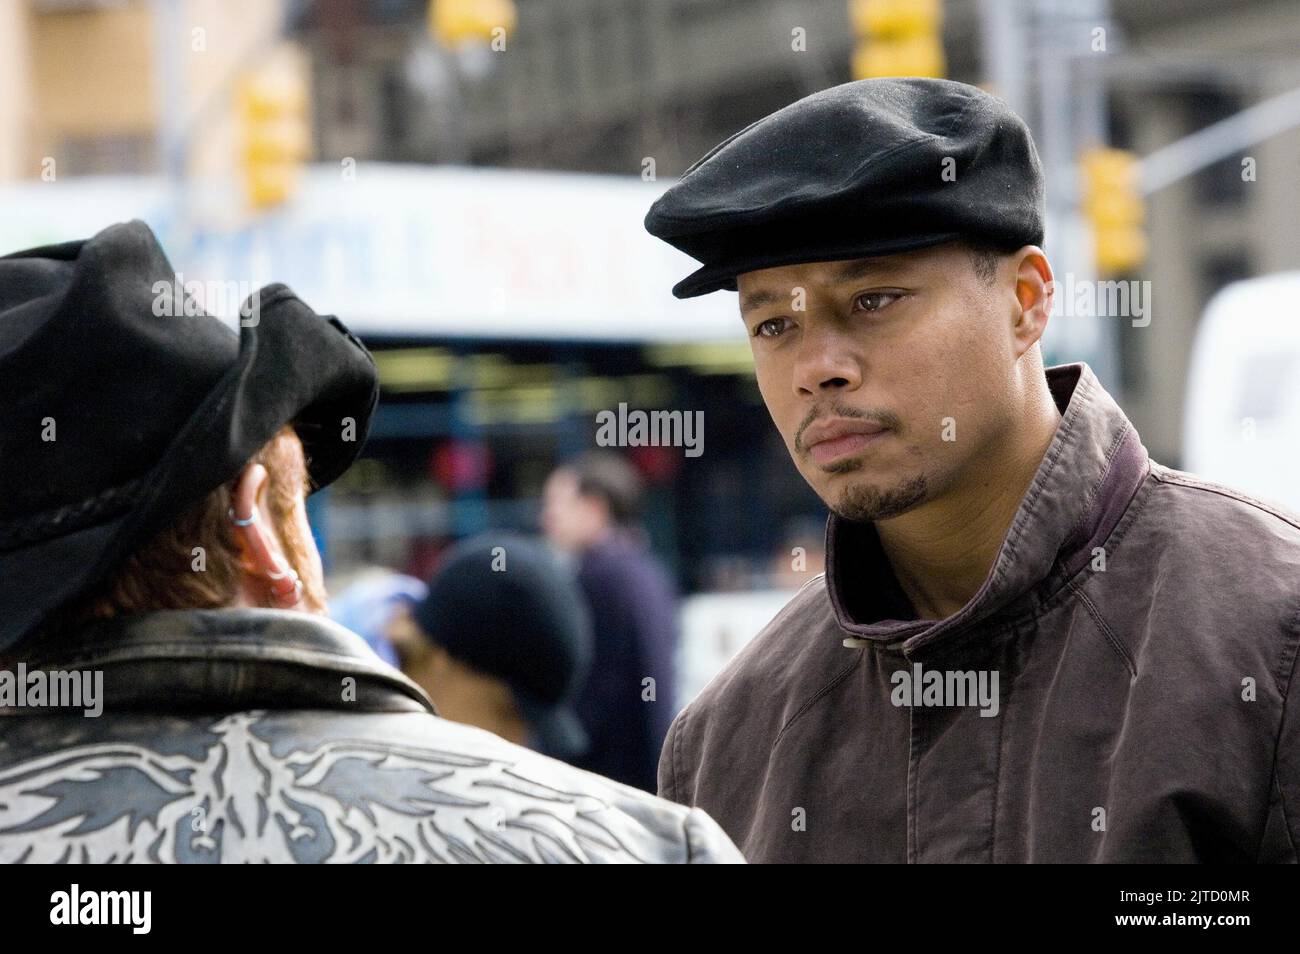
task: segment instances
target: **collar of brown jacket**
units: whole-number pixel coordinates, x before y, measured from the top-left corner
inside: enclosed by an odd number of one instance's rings
[[[1150,460],[1135,429],[1086,364],[1078,363],[1048,368],[1045,375],[1063,418],[1011,523],[991,570],[979,590],[962,609],[941,621],[893,618],[908,604],[898,588],[872,524],[848,521],[831,514],[826,528],[826,584],[839,627],[852,638],[846,644],[899,644],[906,654],[959,640],[1026,595],[1050,595],[1088,566],[1117,523],[1149,472]]]

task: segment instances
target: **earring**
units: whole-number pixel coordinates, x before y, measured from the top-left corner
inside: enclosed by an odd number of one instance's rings
[[[272,598],[279,608],[290,609],[300,602],[303,592],[303,585],[296,571],[290,566],[283,564],[277,559],[276,563],[283,568],[278,572],[268,574]],[[234,507],[228,509],[228,517],[236,527],[247,528],[258,522],[259,516],[257,508],[253,508],[247,518],[236,517]]]
[[[271,582],[270,588],[277,605],[283,608],[292,608],[301,600],[303,589],[301,579],[293,568],[285,564],[282,571],[276,574],[267,574]]]

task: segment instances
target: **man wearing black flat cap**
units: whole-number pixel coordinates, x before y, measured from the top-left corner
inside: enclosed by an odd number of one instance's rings
[[[1291,700],[1300,639],[1300,525],[1292,514],[1151,461],[1132,425],[1085,364],[1044,368],[1039,344],[1051,310],[1053,273],[1043,250],[1044,193],[1041,169],[1028,129],[1004,103],[974,87],[940,80],[880,79],[846,84],[807,97],[747,127],[709,152],[650,208],[645,227],[702,263],[673,290],[680,297],[735,289],[765,403],[799,471],[828,506],[827,565],[676,719],[661,754],[660,794],[711,812],[752,861],[998,862],[1296,861],[1300,836],[1300,704]]]
[[[327,619],[320,561],[306,517],[305,497],[346,471],[366,437],[379,390],[371,356],[337,319],[320,317],[283,285],[270,286],[244,307],[240,332],[169,297],[176,277],[153,233],[141,222],[109,227],[90,239],[0,257],[0,670],[0,862],[613,861],[732,861],[740,855],[708,817],[569,767],[482,732],[438,718],[425,692],[375,656],[358,636]]]

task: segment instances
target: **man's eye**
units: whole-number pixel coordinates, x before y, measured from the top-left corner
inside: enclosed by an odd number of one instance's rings
[[[880,292],[869,292],[858,296],[853,303],[862,310],[870,312],[878,311],[889,305],[895,300],[902,297],[900,293]]]
[[[772,338],[778,336],[783,332],[787,319],[783,318],[772,318],[759,323],[755,328],[753,333],[755,337],[761,337]]]

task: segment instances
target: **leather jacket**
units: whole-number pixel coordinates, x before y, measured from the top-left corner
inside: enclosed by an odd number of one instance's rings
[[[738,850],[701,809],[688,809],[531,752],[484,731],[441,719],[423,690],[373,655],[359,636],[322,617],[274,609],[164,611],[99,622],[29,649],[25,670],[102,672],[102,715],[67,709],[0,704],[0,862],[743,862]]]

